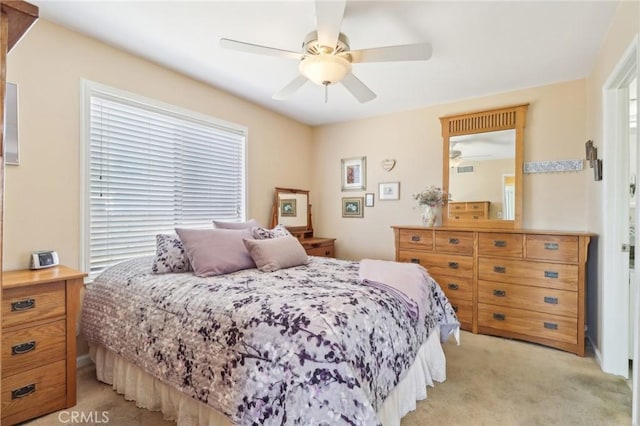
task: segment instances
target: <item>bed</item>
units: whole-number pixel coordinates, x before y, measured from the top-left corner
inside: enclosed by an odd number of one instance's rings
[[[214,277],[200,278],[191,273],[152,274],[153,256],[125,261],[104,271],[86,290],[80,328],[90,345],[98,379],[109,384],[142,407],[157,410],[180,425],[255,424],[309,424],[398,425],[402,416],[414,409],[416,400],[426,398],[426,388],[445,379],[445,359],[440,340],[457,330],[458,324],[454,311],[436,282],[429,277],[426,308],[418,318],[408,315],[406,308],[397,298],[381,289],[361,284],[358,279],[358,262],[309,256],[309,264],[269,272],[247,269]]]

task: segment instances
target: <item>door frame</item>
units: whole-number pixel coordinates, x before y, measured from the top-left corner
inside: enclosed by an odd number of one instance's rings
[[[598,296],[601,300],[600,321],[602,328],[600,343],[601,365],[603,371],[628,378],[629,316],[628,296],[636,299],[634,320],[636,328],[638,325],[638,294],[630,295],[628,286],[629,266],[628,256],[622,252],[622,244],[629,242],[622,229],[628,229],[628,188],[629,164],[627,159],[629,154],[628,141],[628,84],[635,77],[639,79],[636,87],[640,88],[638,35],[636,35],[613,70],[603,86],[603,163],[602,226],[603,268],[598,289]],[[640,366],[637,361],[632,375],[632,423],[637,425],[639,403],[637,390]],[[639,247],[640,204],[636,209],[634,220],[636,227],[635,246]],[[634,360],[639,360],[639,337],[637,331],[634,335]],[[634,277],[636,289],[640,280],[640,273],[635,273]],[[637,157],[636,167],[640,169],[640,148]],[[619,140],[626,140],[623,145]],[[637,169],[635,175],[640,176]]]

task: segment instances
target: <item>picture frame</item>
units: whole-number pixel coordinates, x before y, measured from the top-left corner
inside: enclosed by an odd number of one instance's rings
[[[287,217],[295,217],[297,214],[297,207],[295,198],[289,198],[285,199],[280,199],[280,216]]]
[[[379,184],[379,193],[378,197],[380,201],[387,200],[400,200],[400,182],[384,182]]]
[[[363,209],[364,197],[342,197],[342,218],[364,218]]]
[[[365,196],[365,207],[374,207],[374,193],[366,193]]]
[[[366,190],[366,157],[353,157],[351,158],[346,158],[341,160],[342,191],[349,191]]]

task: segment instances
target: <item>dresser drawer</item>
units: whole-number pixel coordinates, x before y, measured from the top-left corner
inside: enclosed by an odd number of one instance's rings
[[[65,281],[59,281],[33,286],[29,286],[3,289],[2,306],[2,328],[21,324],[34,320],[41,320],[63,316],[65,315]]]
[[[484,210],[487,203],[481,202],[467,202],[466,205],[466,210],[468,211],[475,212],[480,214],[484,214]]]
[[[473,232],[442,231],[435,231],[435,248],[437,252],[452,253],[459,254],[472,255],[473,251]]]
[[[431,230],[405,229],[399,230],[399,249],[407,249],[424,250],[433,251],[433,231]]]
[[[5,331],[2,336],[2,378],[65,358],[66,352],[66,320],[59,320],[42,325],[11,331]]]
[[[478,239],[479,237],[478,256],[496,256],[516,258],[523,258],[523,234],[480,233]]]
[[[54,411],[64,408],[66,403],[66,370],[65,361],[62,360],[15,375],[2,379],[2,423],[8,423],[13,424]]]
[[[458,299],[472,301],[472,277],[439,276],[432,276],[440,286],[448,298],[454,297]]]
[[[452,212],[457,213],[466,211],[466,203],[462,202],[451,202],[447,205],[449,206],[449,210],[450,214]]]
[[[453,298],[448,298],[454,310],[459,321],[465,328],[470,330],[472,325],[473,317],[473,305],[471,301],[459,299],[452,297]]]
[[[468,278],[472,278],[473,274],[473,257],[467,256],[426,253],[410,251],[399,251],[398,261],[416,263],[424,266],[434,278],[442,276],[458,276]]]
[[[529,285],[540,287],[552,288],[564,290],[577,291],[578,281],[578,265],[573,265],[537,262],[530,262],[522,260],[490,258],[478,258],[478,279],[483,280]]]
[[[496,329],[522,334],[524,336],[533,336],[573,344],[577,344],[577,319],[549,314],[478,303],[478,327],[490,327]]]
[[[454,212],[450,212],[449,217],[452,219],[466,220],[470,220],[485,219],[486,217],[483,213],[482,211],[458,211]]]
[[[525,239],[526,243],[526,259],[544,260],[571,263],[578,263],[578,236],[540,235],[526,235]]]
[[[562,290],[486,281],[479,280],[478,285],[478,302],[481,303],[518,308],[564,316],[576,317],[578,312],[577,296],[577,292]]]

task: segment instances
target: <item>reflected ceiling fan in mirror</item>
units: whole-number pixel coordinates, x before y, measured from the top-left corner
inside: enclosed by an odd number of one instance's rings
[[[352,63],[428,60],[432,54],[432,49],[429,43],[422,43],[382,47],[358,50],[350,50],[349,42],[346,36],[339,32],[347,1],[327,1],[315,0],[317,30],[308,34],[303,41],[301,53],[223,38],[219,41],[222,47],[251,53],[276,56],[299,60],[299,75],[272,97],[278,100],[286,100],[305,84],[308,80],[325,87],[325,102],[327,102],[328,85],[341,83],[361,104],[375,99],[376,94],[352,73]]]

